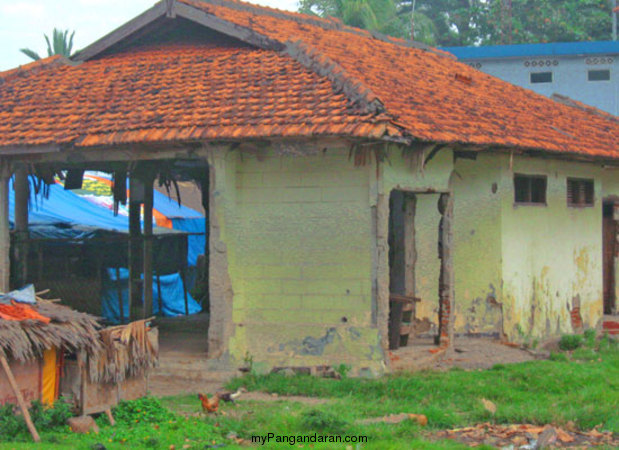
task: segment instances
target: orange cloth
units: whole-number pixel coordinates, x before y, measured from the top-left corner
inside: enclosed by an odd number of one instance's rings
[[[29,320],[38,320],[48,324],[51,319],[38,313],[35,309],[28,305],[22,304],[12,301],[11,300],[11,305],[0,304],[0,318],[7,320],[14,320],[18,321]]]

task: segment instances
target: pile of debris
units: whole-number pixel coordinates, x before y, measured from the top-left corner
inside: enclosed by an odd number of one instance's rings
[[[469,427],[440,431],[434,435],[438,437],[450,439],[472,446],[487,445],[503,449],[519,449],[523,450],[553,447],[586,447],[602,445],[614,448],[619,447],[619,437],[614,437],[612,432],[599,431],[595,428],[587,432],[577,430],[573,423],[568,422],[565,428],[548,425],[540,426],[528,424],[512,425],[500,425],[484,423]]]

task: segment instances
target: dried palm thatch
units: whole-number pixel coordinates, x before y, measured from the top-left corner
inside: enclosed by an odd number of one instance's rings
[[[0,355],[23,362],[29,360],[41,357],[44,350],[54,347],[72,352],[83,350],[90,356],[96,353],[102,348],[99,333],[100,326],[94,316],[76,311],[66,306],[49,301],[39,299],[33,307],[38,313],[51,319],[48,324],[38,320],[27,320],[17,321],[0,319]]]
[[[100,333],[103,346],[96,354],[90,355],[88,365],[88,373],[91,383],[118,383],[129,377],[141,374],[156,366],[158,359],[158,329],[150,329],[147,324],[151,319],[145,319],[124,325],[103,329]]]

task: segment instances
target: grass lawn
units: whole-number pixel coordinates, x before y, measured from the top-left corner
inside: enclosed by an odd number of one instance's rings
[[[234,435],[249,441],[252,435],[263,435],[269,432],[279,435],[306,435],[319,434],[368,436],[368,443],[351,447],[369,449],[432,448],[468,448],[455,442],[434,439],[433,433],[442,429],[466,426],[484,422],[511,424],[522,423],[565,425],[570,421],[584,431],[599,425],[598,429],[619,433],[619,350],[616,343],[603,340],[592,346],[584,346],[570,354],[560,353],[551,360],[500,366],[484,371],[453,370],[446,372],[426,372],[388,376],[378,379],[324,379],[307,376],[251,375],[231,381],[228,387],[232,389],[243,386],[252,391],[261,391],[279,394],[268,401],[247,399],[233,404],[224,404],[219,415],[202,415],[199,401],[195,395],[142,400],[124,405],[115,413],[119,424],[111,428],[104,417],[98,419],[101,429],[100,435],[75,435],[60,427],[40,430],[44,445],[28,444],[29,436],[22,431],[8,443],[0,433],[0,448],[40,448],[64,446],[68,448],[92,448],[97,442],[108,448],[196,448],[225,444],[227,449],[241,447],[230,437]],[[428,425],[424,428],[409,420],[396,424],[360,424],[359,420],[398,413],[414,413],[427,415]],[[484,408],[481,398],[491,400],[498,407],[494,415]],[[346,448],[346,444],[328,444],[313,444],[313,448]],[[294,395],[316,398],[293,401],[281,396]],[[287,448],[289,444],[271,445],[266,448]]]

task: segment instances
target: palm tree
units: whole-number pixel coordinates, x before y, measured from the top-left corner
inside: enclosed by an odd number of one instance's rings
[[[45,33],[44,35],[47,45],[47,50],[48,56],[58,55],[62,55],[66,57],[70,57],[73,45],[73,39],[75,32],[74,30],[69,37],[69,30],[62,31],[58,29],[54,28],[52,35],[52,43],[49,38]],[[37,60],[41,59],[40,55],[36,52],[27,48],[23,48],[19,50],[32,59]]]

